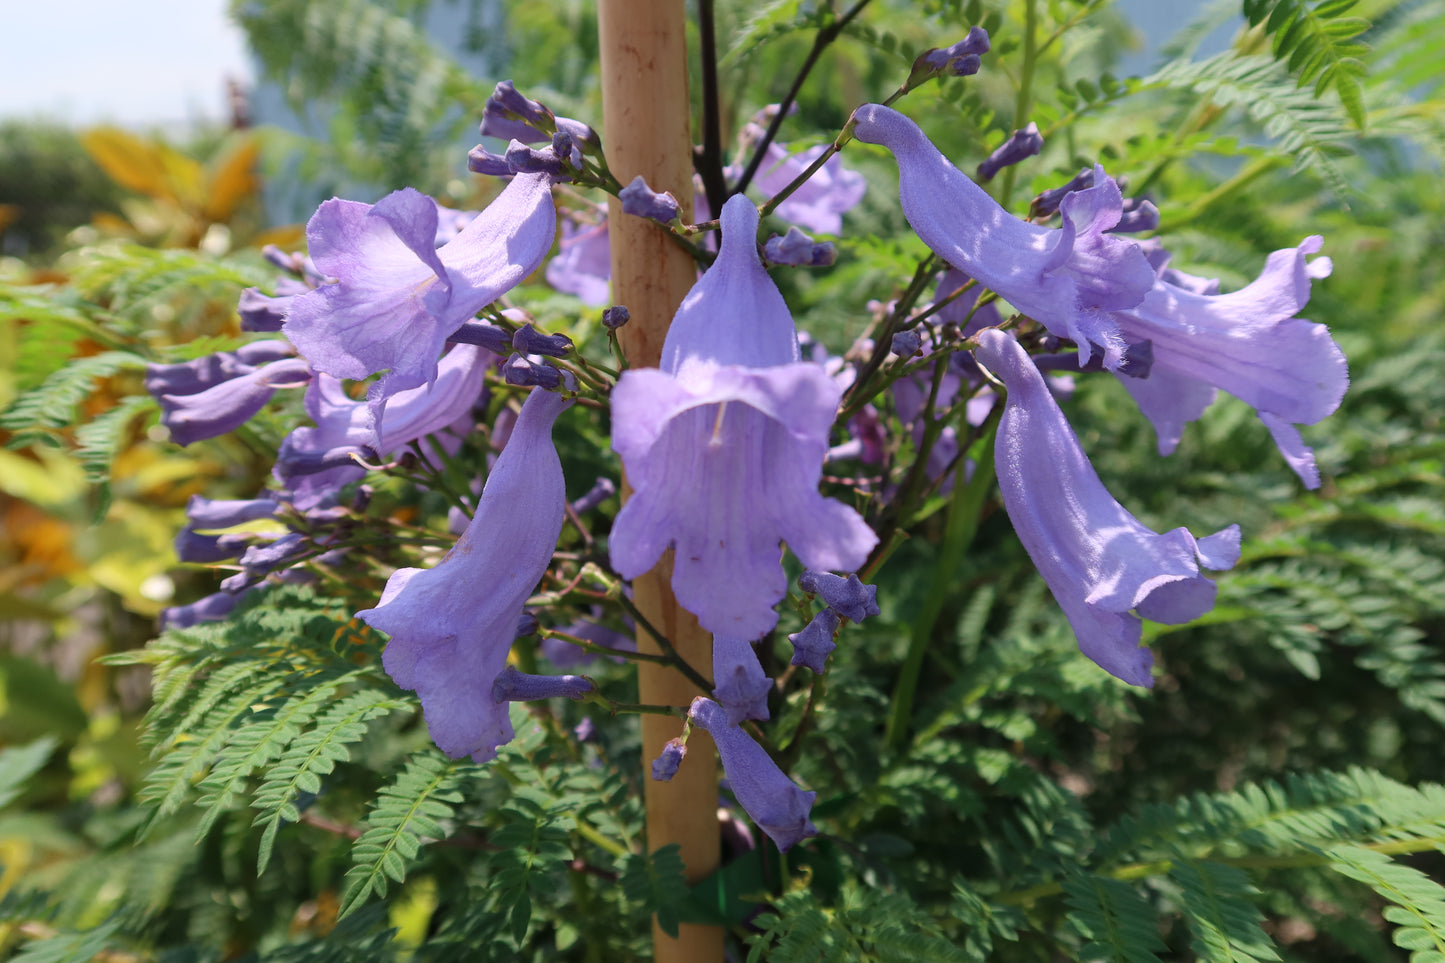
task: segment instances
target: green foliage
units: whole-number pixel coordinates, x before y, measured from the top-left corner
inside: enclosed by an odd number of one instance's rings
[[[1158,963],[1156,952],[1167,949],[1159,938],[1156,917],[1148,903],[1130,886],[1118,880],[1096,877],[1076,876],[1062,883],[1070,911],[1070,921],[1088,941],[1079,951],[1081,960],[1105,960],[1111,963]]]
[[[1445,887],[1418,870],[1397,864],[1379,852],[1358,847],[1335,847],[1327,852],[1332,867],[1344,875],[1366,883],[1393,905],[1384,911],[1385,917],[1399,927],[1392,936],[1396,945],[1409,950],[1412,963],[1438,963],[1445,958]]]
[[[1243,0],[1243,12],[1252,26],[1262,25],[1270,35],[1275,58],[1283,61],[1301,86],[1313,82],[1316,97],[1331,88],[1336,91],[1355,125],[1362,129],[1365,125],[1365,109],[1361,80],[1366,68],[1360,57],[1368,51],[1368,47],[1354,39],[1369,29],[1369,20],[1345,15],[1358,4],[1354,0]]]
[[[1205,861],[1182,861],[1175,862],[1170,871],[1170,879],[1181,888],[1184,914],[1192,934],[1191,948],[1199,958],[1224,963],[1250,963],[1280,959],[1272,941],[1261,925],[1262,915],[1253,902],[1260,892],[1251,885],[1248,874],[1237,867]]]
[[[364,831],[352,849],[353,868],[347,873],[340,911],[343,918],[373,896],[385,897],[390,882],[405,882],[408,862],[414,861],[423,843],[422,837],[440,838],[445,834],[441,824],[454,816],[454,805],[464,798],[457,790],[457,775],[454,763],[437,753],[413,755],[394,781],[382,787],[366,817]],[[527,915],[524,908],[513,913],[520,917],[522,933],[526,931]]]
[[[873,961],[880,963],[955,963],[969,959],[921,909],[899,894],[878,894],[870,897],[850,889],[836,910],[820,904],[814,895],[800,889],[775,900],[773,910],[754,921],[759,931],[749,939],[748,963],[766,960],[770,963]]]
[[[642,854],[629,854],[624,860],[619,882],[628,899],[642,906],[646,912],[655,914],[659,926],[670,935],[676,937],[678,930],[678,913],[686,887],[678,844],[671,844],[648,855]]]

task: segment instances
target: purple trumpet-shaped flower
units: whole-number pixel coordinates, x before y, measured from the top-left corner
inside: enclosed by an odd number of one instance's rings
[[[605,208],[597,215],[602,219],[597,223],[582,223],[564,217],[558,255],[548,263],[545,275],[547,282],[556,289],[576,296],[588,305],[599,306],[608,304],[610,297],[610,254],[609,233],[605,217]]]
[[[1260,277],[1243,289],[1228,294],[1200,293],[1160,277],[1141,305],[1117,314],[1122,332],[1131,341],[1152,343],[1153,362],[1147,379],[1121,379],[1156,430],[1160,454],[1170,454],[1179,443],[1184,424],[1199,417],[1220,388],[1255,408],[1293,470],[1310,489],[1320,486],[1312,451],[1304,446],[1296,425],[1316,423],[1336,410],[1349,383],[1345,357],[1325,326],[1295,317],[1308,301],[1312,279],[1326,277],[1332,268],[1329,257],[1306,260],[1323,245],[1320,236],[1310,236],[1296,248],[1272,252]],[[1169,275],[1198,289],[1202,280],[1173,272]]]
[[[840,623],[839,616],[832,608],[823,608],[802,630],[787,637],[795,648],[790,664],[806,666],[818,675],[824,672],[827,658],[836,647],[834,637]]]
[[[770,717],[767,701],[773,680],[766,676],[751,642],[747,640],[715,635],[713,649],[714,698],[725,708],[730,725],[736,725],[747,719],[767,721]]]
[[[392,636],[383,654],[383,666],[398,686],[418,692],[434,743],[452,758],[470,755],[476,762],[487,762],[514,735],[506,707],[492,698],[492,686],[504,668],[523,606],[549,565],[564,518],[565,490],[560,462],[551,440],[552,424],[569,403],[558,395],[535,390],[528,397],[513,432],[487,480],[471,524],[443,560],[432,569],[405,568],[392,574],[377,606],[356,614],[371,626]]]
[[[314,507],[346,485],[365,476],[365,470],[350,456],[371,457],[393,454],[417,438],[443,431],[467,418],[483,387],[485,371],[495,356],[473,345],[457,345],[440,361],[434,385],[401,390],[384,401],[380,413],[366,403],[350,399],[339,380],[321,373],[308,388],[304,405],[315,425],[294,429],[282,443],[273,475],[289,492],[297,508],[304,510]]]
[[[310,251],[318,269],[339,280],[294,299],[283,331],[317,370],[341,379],[363,379],[379,371],[390,370],[371,391],[374,403],[397,391],[434,382],[444,343],[461,325],[537,269],[552,244],[556,220],[547,176],[542,174],[518,175],[507,188],[451,241],[439,249],[433,247],[439,223],[434,200],[409,188],[392,193],[373,206],[334,198],[322,204],[307,226]]]
[[[497,677],[493,683],[491,693],[495,702],[500,703],[515,701],[536,701],[554,698],[580,699],[595,690],[592,680],[582,676],[572,675],[553,676],[523,673],[511,666],[507,666]]]
[[[866,178],[860,173],[844,168],[838,156],[834,155],[802,185],[775,209],[777,217],[815,233],[839,235],[842,227],[842,215],[860,203],[866,191]],[[757,189],[768,196],[775,195],[805,171],[826,149],[826,145],[816,145],[796,154],[789,154],[786,145],[769,144],[755,182]],[[760,127],[756,136],[762,136]]]
[[[852,570],[862,565],[877,538],[855,511],[818,493],[821,468],[841,390],[821,366],[800,361],[795,327],[783,299],[764,270],[756,250],[757,211],[749,201],[738,195],[723,210],[724,241],[718,260],[683,300],[664,343],[661,369],[629,369],[613,391],[613,446],[622,458],[635,492],[615,520],[609,543],[612,564],[627,579],[648,571],[671,544],[675,549],[672,585],[678,599],[711,632],[733,638],[756,639],[772,629],[778,618],[773,608],[788,588],[778,555],[781,540],[810,568]]]
[[[859,580],[856,574],[849,574],[846,578],[826,572],[804,571],[798,580],[799,587],[807,593],[821,597],[830,609],[856,623],[880,612],[876,601],[877,587],[870,584],[866,585]]]
[[[186,395],[195,394],[254,371],[258,365],[262,365],[294,356],[294,349],[286,341],[273,339],[251,342],[232,351],[218,352],[178,364],[147,364],[144,384],[148,393],[158,399],[164,395]]]
[[[653,780],[665,782],[670,781],[676,774],[687,752],[686,744],[679,737],[667,741],[659,757],[652,762],[651,775]]]
[[[271,399],[278,388],[303,386],[310,380],[311,374],[306,360],[287,357],[192,394],[163,394],[158,399],[162,412],[161,422],[169,429],[171,440],[182,446],[231,432],[257,414]]]
[[[1199,566],[1220,571],[1233,567],[1240,555],[1240,530],[1236,524],[1198,541],[1183,527],[1161,534],[1151,531],[1118,503],[1103,486],[1038,369],[1012,335],[995,329],[979,333],[976,358],[1008,386],[1007,400],[996,438],[996,469],[1003,500],[1017,534],[1072,625],[1083,653],[1111,674],[1133,685],[1151,686],[1152,654],[1139,646],[1143,618],[1170,624],[1186,623],[1212,609],[1216,590],[1213,582],[1199,573]]]
[[[1137,245],[1107,233],[1119,220],[1123,204],[1117,185],[1097,168],[1094,187],[1070,193],[1062,200],[1063,229],[1047,228],[1014,218],[941,154],[912,120],[887,107],[867,104],[854,112],[858,140],[887,146],[900,166],[900,199],[910,225],[932,250],[1059,336],[1074,339],[1086,361],[1093,345],[1103,346],[1108,368],[1118,366],[1126,343],[1111,312],[1138,306],[1154,282],[1154,271]]]
[[[276,569],[288,567],[305,552],[307,539],[299,533],[291,532],[260,544],[251,544],[238,559],[243,571],[221,581],[221,589],[230,592],[238,592],[259,582]]]
[[[689,715],[691,722],[711,735],[717,747],[729,785],[738,802],[758,826],[771,837],[782,852],[804,839],[818,834],[808,815],[817,792],[801,790],[745,731],[729,722],[726,709],[706,697],[697,697],[690,706]]]
[[[1003,168],[1016,164],[1029,157],[1038,155],[1045,144],[1035,122],[1031,122],[1023,129],[1014,131],[999,148],[995,149],[986,160],[979,165],[977,172],[978,181],[989,181]]]

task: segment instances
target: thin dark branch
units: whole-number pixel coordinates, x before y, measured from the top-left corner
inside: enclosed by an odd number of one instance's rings
[[[778,109],[761,139],[754,147],[754,153],[737,184],[732,189],[731,194],[743,193],[751,183],[761,165],[768,148],[774,141],[786,117],[809,74],[824,51],[853,19],[867,6],[870,0],[858,0],[841,17],[819,29],[811,49],[787,93],[779,104]]]
[[[713,0],[699,0],[698,9],[701,59],[703,120],[702,127],[703,146],[694,152],[694,168],[702,179],[711,217],[719,217],[722,206],[728,195],[723,166],[715,22]]]

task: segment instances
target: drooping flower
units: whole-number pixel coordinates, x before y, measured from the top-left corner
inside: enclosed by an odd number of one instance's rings
[[[689,711],[691,722],[711,735],[717,747],[729,786],[738,802],[758,826],[771,837],[781,851],[786,851],[801,840],[818,834],[808,815],[817,792],[801,790],[745,731],[729,722],[727,712],[718,703],[700,696],[693,701]]]
[[[477,762],[489,761],[513,735],[507,707],[494,701],[493,684],[503,671],[523,607],[550,562],[564,517],[565,491],[561,465],[551,439],[552,424],[570,402],[557,395],[534,389],[527,399],[510,438],[488,478],[472,522],[446,557],[434,569],[399,569],[389,579],[378,606],[356,614],[373,627],[392,636],[383,653],[383,666],[398,686],[417,691],[432,738],[439,748],[454,759],[469,755]]]
[[[609,543],[613,567],[627,579],[649,571],[669,546],[675,546],[672,586],[680,603],[716,635],[755,640],[776,625],[774,606],[787,591],[778,545],[783,541],[808,567],[820,570],[854,570],[862,565],[877,539],[855,511],[818,493],[821,468],[841,390],[820,366],[800,361],[795,327],[785,303],[763,268],[756,249],[757,211],[740,195],[724,206],[724,244],[716,262],[685,298],[664,341],[661,369],[630,369],[613,389],[613,447],[621,456],[635,492],[616,517]]]
[[[299,358],[286,358],[262,366],[194,393],[184,394],[161,394],[158,399],[162,412],[161,422],[169,429],[171,440],[182,446],[231,432],[253,417],[271,400],[277,389],[300,387],[308,383],[312,375],[306,361]]]
[[[658,758],[652,761],[651,774],[653,780],[666,782],[671,780],[676,774],[687,752],[686,744],[679,738],[674,738],[667,742]]]
[[[1097,168],[1094,187],[1069,193],[1062,201],[1063,229],[1044,228],[1012,216],[942,155],[913,121],[888,107],[867,104],[854,112],[856,137],[863,142],[885,145],[895,156],[900,171],[900,200],[911,227],[936,253],[1060,337],[1073,338],[1086,361],[1094,345],[1103,348],[1108,368],[1119,365],[1126,345],[1112,312],[1138,305],[1154,283],[1154,271],[1137,245],[1109,234],[1121,215],[1122,199],[1116,183]]]
[[[1185,527],[1159,534],[1146,527],[1112,497],[1098,477],[1038,369],[1011,334],[988,329],[977,335],[976,358],[1005,383],[1009,393],[996,438],[996,473],[1006,509],[1020,540],[1071,623],[1083,653],[1111,674],[1134,685],[1151,686],[1152,655],[1140,645],[1143,617],[1172,625],[1191,621],[1213,608],[1215,584],[1199,572],[1200,565],[1213,570],[1231,569],[1240,556],[1240,530],[1236,524],[1198,541]]]
[[[315,425],[296,428],[283,441],[273,473],[299,509],[309,509],[366,473],[350,455],[392,455],[419,438],[441,432],[467,418],[483,389],[486,368],[496,357],[474,345],[460,344],[453,347],[438,365],[434,384],[402,390],[383,400],[379,407],[351,399],[338,379],[320,373],[308,388],[304,405]]]
[[[1322,238],[1311,235],[1295,248],[1272,252],[1260,277],[1241,290],[1226,294],[1214,293],[1218,283],[1199,285],[1200,279],[1169,271],[1167,277],[1190,284],[1186,287],[1167,279],[1164,271],[1140,306],[1117,313],[1121,329],[1128,340],[1151,342],[1153,361],[1148,378],[1120,378],[1155,428],[1160,454],[1171,454],[1180,440],[1184,424],[1199,418],[1220,388],[1255,408],[1293,469],[1310,489],[1320,486],[1312,452],[1304,446],[1296,425],[1316,423],[1336,410],[1349,383],[1345,357],[1325,326],[1296,317],[1308,300],[1312,281],[1330,274],[1330,258],[1306,259],[1321,249]]]
[[[373,401],[435,380],[444,342],[465,322],[536,269],[551,246],[556,223],[549,180],[546,174],[521,174],[451,241],[439,249],[433,246],[439,223],[435,201],[410,188],[392,193],[374,205],[334,199],[322,204],[307,226],[310,252],[317,267],[338,281],[294,298],[283,331],[317,370],[337,378],[359,380],[384,370],[388,372],[373,389]]]

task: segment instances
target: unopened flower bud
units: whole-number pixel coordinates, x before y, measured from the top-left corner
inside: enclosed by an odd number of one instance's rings
[[[803,591],[821,597],[826,604],[840,615],[854,622],[860,622],[868,616],[880,614],[876,601],[877,586],[863,584],[854,573],[844,578],[831,573],[806,570],[799,576],[798,585]]]
[[[618,492],[616,485],[610,478],[600,477],[589,491],[571,504],[572,511],[580,515],[592,510]]]
[[[535,362],[519,353],[513,353],[503,365],[501,371],[505,382],[512,385],[525,386],[534,386],[549,390],[557,389],[562,383],[561,371],[540,361]]]
[[[676,774],[687,752],[686,746],[680,738],[673,738],[666,743],[660,755],[652,762],[651,774],[654,781],[670,781]]]
[[[518,618],[516,628],[516,637],[521,638],[533,635],[538,631],[539,625],[539,621],[534,613],[524,611]]]
[[[670,192],[656,192],[650,189],[640,174],[618,194],[624,213],[654,220],[662,224],[669,224],[679,216],[680,206]]]
[[[534,701],[558,697],[578,699],[593,691],[594,687],[590,679],[582,676],[569,675],[555,676],[526,674],[509,665],[496,677],[492,687],[492,696],[495,703],[515,701]]]
[[[836,647],[834,637],[839,625],[839,615],[830,607],[822,610],[799,632],[786,636],[795,649],[790,664],[806,666],[818,675],[824,672],[827,658]]]
[[[602,324],[610,330],[616,330],[630,321],[630,311],[623,305],[614,305],[604,310],[602,316]]]
[[[510,346],[516,351],[525,355],[540,355],[554,357],[563,357],[573,349],[573,341],[565,335],[550,335],[537,331],[531,323],[525,323],[513,335]]]
[[[916,328],[903,331],[897,332],[893,337],[891,343],[891,351],[900,358],[905,359],[910,358],[918,354],[922,346],[922,335]]]
[[[473,320],[463,323],[448,339],[449,341],[480,346],[496,355],[506,355],[512,349],[512,338],[504,328],[486,322]]]
[[[1020,162],[1028,157],[1037,155],[1043,147],[1044,142],[1036,123],[1030,122],[1024,129],[1014,131],[977,169],[977,179],[982,182],[990,181],[1003,168]]]
[[[820,267],[829,266],[836,262],[837,254],[836,246],[830,242],[815,243],[811,238],[796,227],[791,227],[785,236],[773,235],[764,245],[764,255],[767,261],[779,265]]]

